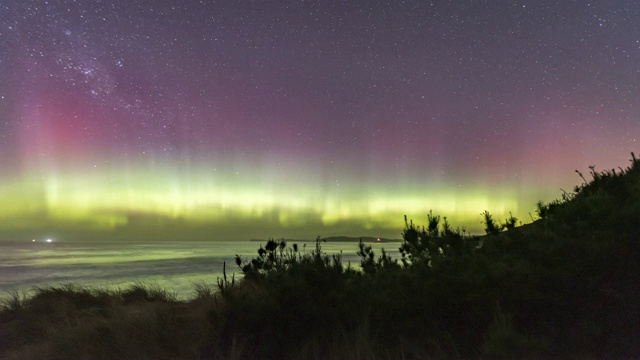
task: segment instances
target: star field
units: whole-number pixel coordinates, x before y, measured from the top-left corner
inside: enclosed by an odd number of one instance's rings
[[[398,237],[405,213],[421,224],[430,209],[471,230],[481,232],[480,213],[486,209],[500,219],[512,214],[527,223],[538,200],[549,201],[580,182],[573,169],[624,167],[640,136],[640,3],[631,0],[585,1],[354,1],[88,1],[3,0],[0,9],[0,240],[37,236],[77,238],[229,238],[358,235]]]

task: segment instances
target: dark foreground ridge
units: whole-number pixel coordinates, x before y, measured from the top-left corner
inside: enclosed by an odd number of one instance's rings
[[[343,265],[339,256],[324,254],[319,238],[313,251],[301,252],[296,244],[272,240],[260,247],[254,259],[235,259],[245,277],[239,281],[227,276],[218,280],[217,289],[196,284],[197,296],[190,301],[179,301],[162,289],[140,285],[119,292],[80,288],[71,285],[37,289],[31,298],[16,294],[4,304],[0,314],[0,359],[450,359],[628,359],[640,357],[640,163],[633,154],[629,168],[599,172],[592,168],[588,176],[578,173],[584,182],[550,204],[537,203],[539,220],[525,227],[515,227],[517,220],[512,217],[500,224],[486,211],[483,215],[487,235],[480,240],[452,227],[445,218],[429,213],[424,228],[407,220],[400,249],[401,259],[393,259],[385,253],[377,254],[362,241],[358,246],[362,264],[357,270]]]

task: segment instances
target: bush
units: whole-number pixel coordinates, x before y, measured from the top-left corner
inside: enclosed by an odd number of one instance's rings
[[[322,251],[322,240],[318,238],[311,252],[301,252],[296,244],[290,246],[284,241],[269,240],[251,260],[235,259],[244,276],[241,281],[226,275],[226,263],[216,292],[208,284],[195,284],[196,298],[185,303],[155,285],[136,284],[128,289],[111,292],[66,285],[35,289],[31,297],[13,293],[0,310],[0,354],[1,358],[169,359],[199,359],[310,358],[318,359],[535,358],[629,358],[640,352],[637,339],[640,334],[640,284],[637,280],[640,273],[640,163],[633,154],[630,168],[597,172],[591,167],[589,183],[579,171],[584,183],[549,204],[537,203],[539,220],[525,227],[516,227],[517,219],[511,216],[499,224],[487,210],[482,215],[487,236],[473,237],[448,223],[447,218],[428,212],[425,227],[406,219],[399,259],[393,259],[383,250],[379,256],[361,240],[358,245],[361,269],[345,267],[339,254],[329,255]]]

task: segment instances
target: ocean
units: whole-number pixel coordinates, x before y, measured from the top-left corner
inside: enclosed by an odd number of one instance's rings
[[[169,242],[156,242],[123,243],[115,242],[0,242],[0,298],[5,298],[16,291],[29,293],[34,287],[64,284],[70,284],[112,289],[119,288],[123,289],[135,283],[156,284],[163,288],[176,294],[179,299],[188,299],[194,295],[194,283],[206,283],[215,288],[216,280],[222,276],[225,261],[227,276],[235,275],[236,279],[240,279],[242,274],[235,262],[235,254],[240,255],[243,260],[249,260],[257,255],[257,251],[261,243],[254,241]],[[357,243],[347,242],[323,243],[322,250],[329,254],[342,253],[343,263],[358,267]],[[380,255],[380,249],[384,248],[388,253],[397,258],[399,243],[371,243],[376,255]],[[310,252],[315,248],[315,242],[298,242],[299,250]]]

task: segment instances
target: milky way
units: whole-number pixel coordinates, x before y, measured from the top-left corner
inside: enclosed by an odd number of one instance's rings
[[[625,167],[640,138],[640,2],[631,0],[587,1],[352,1],[52,1],[2,0],[0,10],[0,241],[35,237],[128,239],[132,238],[229,239],[330,236],[339,234],[399,237],[405,214],[422,224],[429,210],[448,217],[450,222],[476,232],[482,229],[480,213],[486,209],[501,219],[512,213],[523,222],[531,222],[537,200],[549,201],[582,181],[574,169]]]

